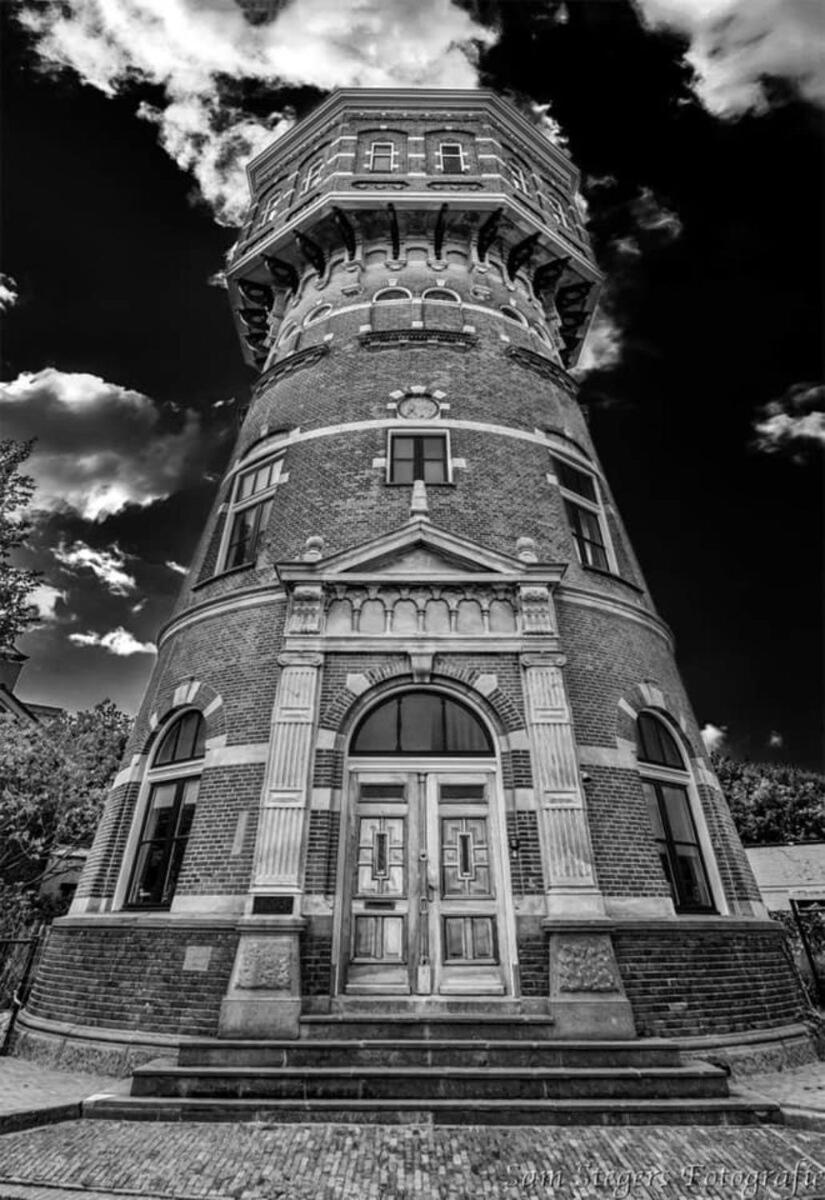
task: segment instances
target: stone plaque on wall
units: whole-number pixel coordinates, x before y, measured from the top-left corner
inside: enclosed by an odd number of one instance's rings
[[[291,965],[291,940],[287,938],[243,938],[240,949],[240,959],[237,970],[236,986],[241,989],[264,989],[274,991],[290,991],[292,974]]]
[[[188,945],[185,949],[184,961],[182,969],[186,972],[197,972],[202,973],[208,971],[212,957],[213,947],[200,945]]]

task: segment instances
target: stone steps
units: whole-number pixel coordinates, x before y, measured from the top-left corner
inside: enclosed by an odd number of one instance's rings
[[[781,1122],[781,1112],[777,1103],[736,1098],[606,1100],[602,1099],[556,1100],[464,1100],[459,1103],[449,1100],[353,1100],[345,1103],[339,1100],[249,1100],[181,1099],[154,1097],[99,1097],[83,1102],[83,1117],[116,1120],[263,1122],[272,1124],[289,1123],[476,1125],[576,1126],[583,1125],[621,1126],[636,1125],[749,1125]]]
[[[361,1040],[325,1039],[310,1041],[305,1039],[273,1041],[214,1039],[182,1044],[177,1063],[182,1067],[344,1067],[369,1066],[406,1067],[569,1067],[677,1067],[681,1065],[678,1046],[665,1040],[579,1042],[552,1040],[457,1038],[408,1038],[395,1039],[366,1038]]]
[[[179,1066],[172,1061],[158,1060],[135,1070],[131,1095],[189,1099],[277,1099],[303,1101],[328,1100],[448,1100],[483,1099],[495,1100],[687,1098],[721,1098],[727,1096],[727,1076],[721,1069],[704,1064],[679,1067],[550,1068],[538,1067],[430,1067],[362,1066],[332,1067],[219,1067]]]
[[[554,1034],[554,1021],[547,1016],[515,1015],[489,1016],[489,1005],[478,1015],[467,1013],[445,1013],[422,1016],[417,1014],[384,1015],[373,1012],[348,1012],[340,1014],[301,1017],[299,1036],[305,1040],[337,1040],[360,1041],[415,1039],[420,1040],[550,1040]]]

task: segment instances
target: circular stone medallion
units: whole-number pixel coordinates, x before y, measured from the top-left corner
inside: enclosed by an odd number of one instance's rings
[[[440,407],[437,401],[428,396],[407,396],[398,405],[398,413],[402,418],[411,419],[430,419],[438,415]]]

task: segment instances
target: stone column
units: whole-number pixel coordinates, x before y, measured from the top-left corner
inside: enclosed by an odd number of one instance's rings
[[[291,653],[280,655],[281,674],[273,713],[269,755],[260,810],[252,877],[252,912],[239,924],[240,939],[227,995],[222,1004],[219,1030],[220,1036],[252,1038],[298,1037],[301,1006],[300,969],[300,933],[304,923],[296,911],[301,885],[301,866],[321,657],[317,654]]]
[[[604,915],[604,905],[595,877],[584,795],[580,780],[572,726],[562,673],[566,658],[560,654],[539,653],[521,655],[526,698],[527,726],[531,744],[536,796],[546,870],[548,916]]]
[[[603,899],[596,880],[583,788],[580,781],[574,736],[563,676],[566,659],[559,653],[522,654],[528,730],[532,751],[535,788],[547,886],[547,918],[543,925],[549,934],[550,1009],[559,1036],[580,1037],[627,1038],[635,1035],[632,1011],[622,985],[610,935],[610,922],[605,920]]]

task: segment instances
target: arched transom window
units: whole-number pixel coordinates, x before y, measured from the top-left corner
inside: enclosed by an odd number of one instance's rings
[[[637,757],[642,778],[642,786],[663,869],[670,886],[675,908],[679,912],[712,911],[714,907],[690,802],[690,776],[683,756],[673,735],[664,722],[650,713],[642,712],[637,721]]]
[[[165,909],[171,904],[184,855],[196,805],[205,749],[205,725],[201,713],[191,710],[176,718],[162,735],[147,777],[149,792],[146,810],[127,897],[127,907]]]
[[[463,704],[439,693],[426,691],[410,691],[392,697],[370,711],[360,722],[353,737],[352,750],[353,755],[463,755],[492,756],[493,749],[488,733],[478,718]]]

